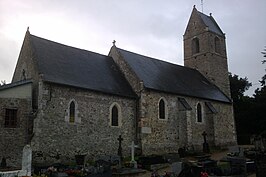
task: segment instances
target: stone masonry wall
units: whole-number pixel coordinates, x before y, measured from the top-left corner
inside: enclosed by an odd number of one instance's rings
[[[130,154],[130,150],[128,147],[135,138],[135,117],[136,107],[135,100],[121,97],[108,95],[91,91],[56,85],[51,85],[46,83],[40,82],[39,109],[38,115],[34,123],[34,136],[32,142],[33,153],[34,159],[34,163],[38,163],[47,164],[56,162],[67,163],[71,162],[78,153],[86,153],[88,158],[94,158],[100,155],[116,155],[118,148],[118,138],[120,134],[124,140],[122,141],[123,155],[128,157]],[[122,116],[121,126],[117,127],[110,127],[110,107],[113,103],[117,103],[121,108],[121,118]],[[66,118],[69,107],[68,107],[70,100],[74,100],[76,104],[78,113],[77,117],[79,121],[74,123],[69,123]]]
[[[31,112],[31,99],[6,98],[0,98],[0,158],[1,160],[4,156],[5,157],[7,161],[7,165],[10,166],[21,168],[22,156],[22,151],[27,142],[28,134],[29,115]],[[17,127],[15,128],[7,128],[3,125],[5,125],[5,110],[7,109],[17,109]]]
[[[221,147],[226,147],[229,145],[236,145],[237,143],[235,125],[233,108],[231,105],[225,104],[214,104],[214,105],[220,113],[214,116],[214,120],[215,138],[215,145]]]
[[[141,133],[142,149],[144,154],[157,154],[174,152],[178,152],[178,148],[181,147],[186,146],[192,149],[198,150],[202,150],[203,137],[202,134],[204,131],[208,134],[207,139],[210,146],[220,145],[225,146],[229,144],[233,144],[235,142],[233,138],[225,139],[229,136],[234,136],[234,132],[230,129],[229,130],[225,128],[231,120],[228,118],[231,114],[230,105],[217,102],[211,102],[219,113],[213,114],[205,104],[205,102],[210,102],[209,100],[200,99],[169,94],[150,91],[146,91],[142,101],[146,102],[146,117],[143,119],[142,126],[151,128],[151,133]],[[168,115],[166,120],[158,119],[158,108],[160,98],[164,98],[166,102]],[[196,106],[199,102],[201,104],[203,112],[203,119],[202,123],[197,122],[196,117]],[[178,97],[185,98],[189,105],[191,106],[192,110],[181,110],[179,104]]]
[[[176,97],[172,95],[168,94],[159,93],[151,91],[145,91],[142,95],[141,101],[143,102],[143,111],[145,112],[145,116],[142,120],[142,126],[151,128],[151,133],[141,133],[142,146],[142,150],[143,154],[162,154],[170,152],[177,152],[179,145],[179,119],[182,117],[179,117]],[[166,101],[166,105],[168,114],[168,118],[164,119],[159,119],[158,114],[159,109],[158,108],[159,102],[162,97]]]

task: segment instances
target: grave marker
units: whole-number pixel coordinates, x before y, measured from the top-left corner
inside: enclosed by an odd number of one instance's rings
[[[32,150],[30,146],[31,145],[26,145],[26,147],[25,145],[23,149],[22,162],[22,171],[23,171],[27,174],[24,176],[31,176],[31,171],[32,155]]]
[[[137,163],[134,158],[135,152],[135,148],[139,147],[133,143],[135,142],[133,140],[132,143],[129,147],[131,148],[131,159],[130,163],[132,164],[134,168],[137,168]]]
[[[119,141],[118,154],[119,158],[120,156],[120,160],[119,163],[120,161],[119,165],[121,168],[122,156],[122,146],[121,146],[123,139],[121,135],[120,134],[118,139],[117,140]]]
[[[207,137],[207,133],[204,131],[202,134],[202,135],[204,139],[203,148],[203,152],[205,153],[209,153],[210,151],[209,146],[207,142],[206,135]]]

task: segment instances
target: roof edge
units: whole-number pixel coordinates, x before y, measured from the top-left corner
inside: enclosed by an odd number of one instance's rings
[[[228,102],[220,100],[211,99],[209,98],[196,96],[192,96],[190,95],[177,93],[164,91],[152,88],[146,87],[145,85],[145,89],[150,90],[157,92],[162,92],[164,93],[178,96],[178,95],[180,96],[184,96],[192,98],[198,98],[206,100],[214,101],[223,103],[228,104],[233,104],[232,100],[230,99],[225,95],[228,100]]]
[[[68,84],[55,82],[47,80],[48,79],[43,79],[43,82],[49,83],[57,85],[66,86],[80,89],[84,90],[88,90],[91,91],[105,94],[110,95],[115,95],[121,97],[135,99],[137,98],[137,96],[134,91],[133,94],[134,92],[134,96],[132,95],[131,97],[130,95],[118,94],[109,92],[105,92],[101,90],[92,89],[84,87],[72,85]]]
[[[15,87],[28,84],[32,84],[32,82],[33,84],[32,79],[27,79],[29,80],[23,80],[15,82],[9,83],[10,84],[5,84],[1,86],[0,85],[0,90],[2,90]]]

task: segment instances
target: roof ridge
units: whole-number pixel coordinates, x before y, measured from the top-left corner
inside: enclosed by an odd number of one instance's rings
[[[157,61],[166,63],[171,64],[177,66],[184,67],[186,67],[178,64],[176,64],[171,62],[156,58],[151,57],[146,55],[140,54],[134,52],[119,48],[116,49],[122,50],[126,52],[132,53],[132,54],[141,56],[147,58],[151,59],[152,60],[156,60]]]
[[[40,39],[40,40],[44,40],[55,44],[60,45],[64,47],[68,47],[73,49],[82,51],[87,52],[88,52],[104,56],[109,57],[110,57],[110,56],[103,54],[88,50],[76,47],[69,45],[54,41],[41,37],[31,34],[30,33],[30,37],[34,37]]]

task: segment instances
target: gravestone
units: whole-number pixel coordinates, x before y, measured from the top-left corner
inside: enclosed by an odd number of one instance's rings
[[[229,150],[229,154],[227,155],[231,156],[235,156],[244,157],[245,156],[244,153],[244,148],[237,146],[231,146],[227,149]]]
[[[265,149],[266,143],[266,138],[260,135],[258,137],[257,135],[254,139],[254,144],[256,151],[260,151],[264,152],[266,148]]]
[[[32,163],[31,165],[32,161],[32,150],[30,146],[31,145],[26,145],[26,147],[25,145],[23,149],[22,160],[22,171],[26,173],[25,177],[26,176],[31,176],[31,167]]]
[[[183,162],[175,162],[171,164],[171,170],[175,175],[179,175],[183,168]]]
[[[6,168],[7,167],[6,158],[4,156],[1,161],[0,168]]]
[[[246,158],[240,157],[227,157],[228,161],[230,162],[231,174],[232,175],[245,175],[247,174],[246,171],[247,173],[246,168]]]
[[[131,148],[131,159],[130,163],[132,164],[134,168],[137,168],[137,163],[134,158],[135,152],[135,148],[139,147],[133,143],[135,142],[133,140],[132,143],[129,147]]]
[[[203,152],[205,153],[209,153],[210,151],[209,146],[207,142],[206,135],[207,137],[207,133],[204,131],[202,134],[202,135],[204,139],[203,148]]]

